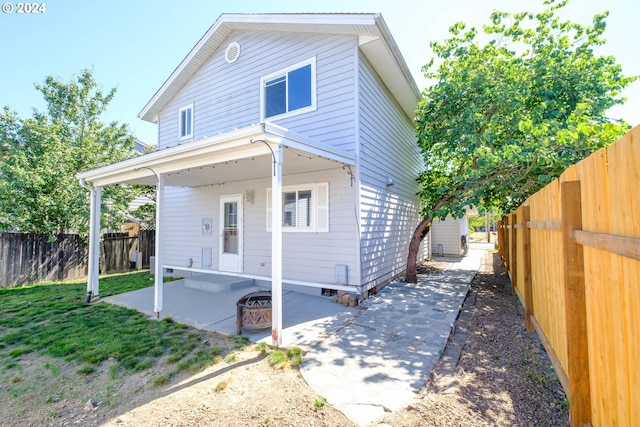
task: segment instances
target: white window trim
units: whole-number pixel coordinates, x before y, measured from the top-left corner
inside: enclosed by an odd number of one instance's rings
[[[311,190],[311,208],[310,213],[311,217],[310,226],[303,227],[299,226],[294,227],[288,226],[282,226],[282,232],[301,233],[320,233],[329,232],[329,182],[323,182],[321,183],[306,184],[287,186],[283,186],[282,193],[289,192]],[[267,232],[271,232],[272,219],[271,214],[271,194],[272,188],[267,188],[266,211],[266,224]],[[318,203],[324,198],[324,203]],[[320,192],[325,194],[321,197]]]
[[[180,141],[193,138],[194,128],[194,112],[193,103],[180,107],[178,114],[178,138]],[[190,126],[191,133],[185,135],[181,135],[181,120],[182,112],[191,109]]]
[[[316,56],[313,57],[290,66],[260,78],[260,119],[263,123],[267,118],[272,121],[302,114],[317,110],[317,90],[316,67]],[[289,72],[307,65],[311,65],[311,105],[308,107],[301,108],[278,115],[266,117],[265,110],[265,85],[267,81],[270,81],[278,77],[283,76]]]

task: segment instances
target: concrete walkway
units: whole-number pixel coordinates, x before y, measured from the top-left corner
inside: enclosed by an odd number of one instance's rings
[[[460,259],[445,259],[454,262],[453,266],[445,272],[421,276],[415,285],[398,282],[391,283],[375,296],[363,302],[362,306],[367,308],[342,327],[322,341],[305,356],[301,370],[306,381],[316,392],[358,425],[366,425],[381,417],[386,412],[393,411],[407,404],[426,385],[426,381],[445,346],[450,333],[473,278],[477,272],[485,252],[484,248],[470,250],[467,257]]]

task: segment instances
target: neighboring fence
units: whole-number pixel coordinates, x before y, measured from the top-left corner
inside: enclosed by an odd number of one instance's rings
[[[570,402],[571,425],[618,426],[635,425],[640,419],[640,370],[636,364],[640,353],[640,127],[636,127],[608,148],[602,149],[567,170],[561,177],[531,197],[513,213],[506,216],[499,224],[499,245],[501,254],[510,274],[514,290],[525,308],[526,328],[537,332],[549,354]]]
[[[53,241],[49,241],[49,235],[39,234],[0,233],[0,287],[6,287],[46,281],[62,280],[85,277],[87,273],[87,244],[77,235],[60,235]],[[150,268],[150,256],[154,256],[155,242],[155,230],[141,230],[136,237],[130,237],[125,233],[105,235],[100,247],[100,273],[112,273],[129,271],[131,251],[136,249],[142,269]]]
[[[36,282],[60,280],[85,276],[87,263],[86,256],[85,244],[78,235],[60,235],[53,241],[49,241],[49,236],[41,234],[26,234],[0,233],[0,287],[4,287]]]
[[[127,233],[112,233],[104,234],[101,242],[100,259],[100,266],[101,272],[112,273],[129,271],[131,268],[132,252],[136,251],[136,262],[139,256],[142,263],[141,269],[148,269],[150,264],[150,256],[154,255],[155,245],[155,230],[139,230],[137,237],[129,237]]]

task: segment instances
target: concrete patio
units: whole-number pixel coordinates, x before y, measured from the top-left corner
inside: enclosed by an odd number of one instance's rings
[[[184,279],[164,284],[164,306],[159,318],[170,317],[177,322],[205,330],[213,331],[228,335],[236,334],[236,303],[243,296],[251,292],[266,288],[250,284],[238,282],[217,286],[217,290],[204,290],[205,286],[194,285]],[[308,289],[306,293],[285,288],[283,292],[283,318],[282,347],[298,346],[307,351],[346,323],[362,310],[355,308],[348,308],[331,301],[330,297],[320,295],[320,289]],[[104,301],[134,309],[146,314],[152,318],[156,318],[153,308],[154,296],[154,287],[150,287],[104,298]],[[243,329],[242,333],[254,342],[265,342],[271,345],[271,328],[251,331]],[[311,292],[318,292],[313,296]]]

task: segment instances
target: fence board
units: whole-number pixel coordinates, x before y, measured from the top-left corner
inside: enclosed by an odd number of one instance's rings
[[[638,342],[640,338],[640,318],[637,305],[638,301],[639,286],[638,261],[612,255],[612,260],[619,266],[619,270],[614,272],[612,286],[619,286],[619,295],[618,308],[612,317],[615,324],[614,335],[617,340],[614,348],[616,381],[617,413],[619,420],[638,420],[640,392],[637,373],[636,360],[640,346]],[[636,128],[611,145],[607,150],[611,204],[611,216],[616,220],[611,222],[610,234],[640,239],[640,149],[639,145],[640,129]]]
[[[587,331],[589,338],[589,365],[592,401],[592,424],[597,425],[606,425],[603,418],[605,413],[609,411],[604,396],[604,389],[610,389],[609,379],[612,373],[606,371],[606,360],[610,357],[606,353],[608,345],[606,336],[602,336],[599,332],[604,326],[603,321],[607,316],[608,307],[603,304],[608,293],[599,284],[611,275],[611,254],[595,248],[584,247],[586,309],[589,314],[587,321]],[[581,197],[583,201],[583,229],[605,233],[610,231],[610,204],[606,150],[602,149],[577,164],[581,182]]]
[[[564,261],[564,254],[562,250],[562,237],[561,232],[544,228],[546,229],[531,229],[532,263],[532,289],[535,318],[555,350],[557,358],[566,372],[567,367],[565,301],[563,285],[564,281],[563,269]],[[537,222],[552,223],[561,221],[559,180],[556,180],[530,198],[531,220]]]
[[[524,301],[523,305],[525,310],[525,326],[528,331],[534,331],[533,320],[534,313],[532,288],[531,265],[531,231],[528,226],[530,218],[530,207],[528,203],[523,207],[522,216],[522,220],[524,225],[522,242],[523,262],[523,268],[522,279],[524,290]]]

